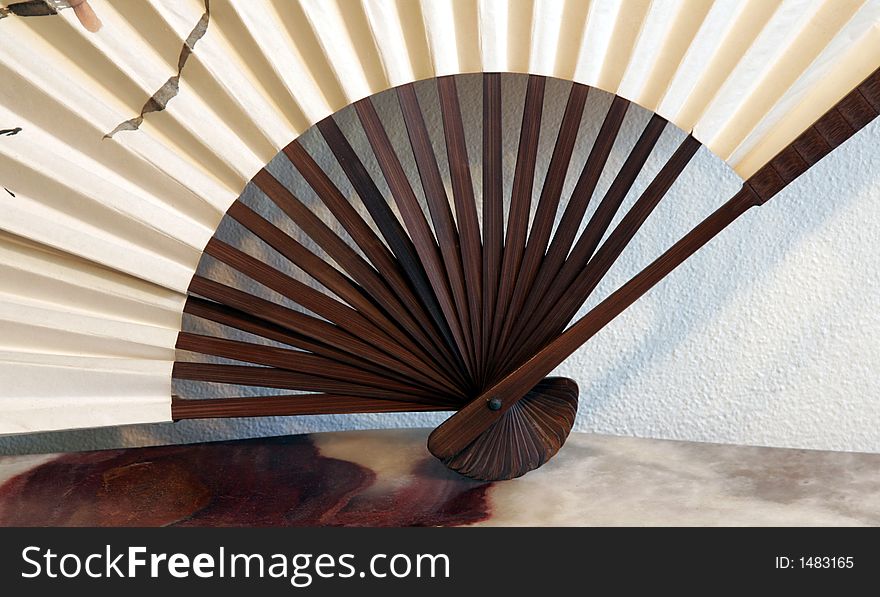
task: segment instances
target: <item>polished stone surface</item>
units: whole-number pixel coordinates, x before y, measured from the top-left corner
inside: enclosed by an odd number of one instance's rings
[[[388,430],[330,433],[180,446],[0,458],[0,525],[112,525],[259,526],[296,525],[371,526],[448,525],[880,525],[880,455],[735,446],[577,434],[573,434],[558,455],[545,466],[517,480],[484,484],[459,477],[434,460],[424,448],[428,430]]]

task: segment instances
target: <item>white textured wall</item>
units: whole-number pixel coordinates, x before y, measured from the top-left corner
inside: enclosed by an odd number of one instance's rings
[[[750,211],[575,354],[557,372],[577,380],[581,389],[581,407],[575,430],[625,435],[779,446],[880,452],[880,197],[880,122],[874,122],[765,206]],[[0,438],[0,452],[50,451],[195,441],[337,429],[437,425],[444,415],[399,414],[200,421]],[[597,300],[619,286],[739,188],[738,178],[714,156],[703,149],[596,292]],[[589,104],[578,154],[582,164],[608,99],[595,96]],[[619,165],[648,115],[643,113],[628,121],[611,161]],[[559,121],[567,86],[555,82],[548,86],[546,125]],[[519,113],[511,111],[506,141],[510,164],[515,152]],[[654,155],[670,155],[682,135],[679,131],[666,131]],[[463,100],[479,103],[478,79],[471,77],[460,89]],[[521,97],[522,79],[506,82],[510,97]],[[548,161],[552,138],[544,137],[543,163]],[[568,190],[581,166],[577,163],[569,177]],[[663,162],[653,160],[647,168],[653,173]],[[607,175],[600,184],[600,192],[611,182]]]

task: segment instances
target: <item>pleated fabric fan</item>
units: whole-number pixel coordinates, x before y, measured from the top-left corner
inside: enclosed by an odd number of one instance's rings
[[[880,109],[880,0],[247,0],[152,0],[148,2],[29,0],[0,6],[0,196],[0,434],[205,417],[435,410],[456,412],[431,435],[428,449],[450,467],[476,479],[509,479],[540,466],[560,448],[575,421],[578,389],[572,380],[545,377],[564,359],[746,210],[764,203],[877,116]],[[742,189],[650,265],[573,323],[578,311],[703,145],[743,177]],[[641,108],[654,113],[616,172],[608,159],[626,117]],[[601,101],[605,114],[584,162],[574,158],[585,109]],[[642,171],[662,132],[679,128],[681,143],[655,175]],[[560,125],[549,127],[543,119],[546,87],[571,81]],[[504,114],[516,113],[518,145],[511,162],[502,150]],[[481,77],[482,96],[462,101],[462,76]],[[536,168],[541,140],[553,147],[545,173]],[[525,81],[524,97],[505,93],[507,76]],[[644,189],[626,211],[622,207],[640,175]],[[288,180],[304,180],[310,194],[295,193]],[[614,179],[605,193],[595,191],[605,172]],[[394,104],[393,118],[375,106]]]

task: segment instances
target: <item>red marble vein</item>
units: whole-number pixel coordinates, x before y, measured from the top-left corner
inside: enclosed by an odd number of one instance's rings
[[[374,471],[349,461],[322,456],[308,435],[192,445],[65,454],[23,473],[0,485],[0,525],[33,526],[444,526],[470,524],[490,517],[487,492],[491,484],[472,481],[454,474],[430,457],[418,462],[401,487],[390,492],[365,491],[373,485],[376,477]]]

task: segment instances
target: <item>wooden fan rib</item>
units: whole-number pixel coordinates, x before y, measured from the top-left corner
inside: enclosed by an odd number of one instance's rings
[[[350,382],[396,392],[412,393],[413,395],[426,396],[433,391],[418,388],[410,384],[399,383],[384,376],[378,375],[313,354],[306,352],[186,332],[180,332],[175,349],[204,355],[229,359],[266,367],[281,369],[301,374],[327,378],[336,381]]]
[[[404,279],[404,275],[401,265],[397,259],[383,243],[299,142],[295,141],[282,150],[292,163],[361,249],[373,265],[385,279],[399,301],[408,311],[419,325],[423,333],[428,334],[432,329],[431,318]],[[437,350],[438,344],[434,342],[427,345],[428,349]]]
[[[616,96],[610,107],[567,207],[534,284],[524,303],[523,313],[538,313],[544,318],[544,310],[553,304],[544,297],[553,287],[560,285],[558,278],[563,267],[567,262],[570,268],[569,273],[579,271],[570,267],[576,263],[584,267],[607,229],[652,151],[667,121],[659,117],[652,118],[636,143],[577,242],[572,250],[572,244],[611,152],[630,103]],[[504,348],[500,362],[507,362],[516,343],[511,340]],[[526,329],[521,329],[510,338],[515,341],[524,336]],[[569,280],[562,286],[568,287]]]
[[[432,359],[405,335],[400,332],[393,338],[383,332],[355,310],[340,302],[279,271],[271,266],[215,238],[206,245],[205,252],[221,262],[246,275],[255,281],[279,293],[348,332],[355,338],[361,338],[387,354],[412,367],[422,370],[437,383],[435,387],[444,389],[455,384],[441,373],[436,371]]]
[[[424,330],[446,366],[452,371],[463,373],[463,364],[458,362],[454,355],[454,339],[411,239],[391,209],[361,160],[333,118],[329,116],[317,125],[325,141],[367,209],[397,259],[433,324]]]
[[[558,274],[568,255],[602,173],[609,157],[630,104],[628,100],[616,96],[607,111],[602,124],[561,219],[559,225],[530,288],[517,287],[514,292],[514,300],[522,303],[520,313],[539,314],[546,305],[542,300],[549,287],[555,283]],[[500,374],[500,366],[510,355],[512,341],[522,336],[523,328],[512,329],[498,351],[499,357],[493,369],[493,376]],[[643,147],[644,134],[635,147]],[[625,167],[622,172],[631,170]]]
[[[264,396],[206,399],[191,399],[174,396],[171,401],[172,420],[209,418],[254,417],[332,414],[346,414],[400,412],[427,412],[452,410],[451,406],[426,404],[416,402],[381,399],[373,399],[335,394],[294,394],[296,395]]]
[[[436,390],[417,387],[411,384],[399,383],[385,376],[375,374],[316,355],[300,351],[258,344],[185,332],[181,332],[176,345],[177,349],[210,356],[225,358],[267,367],[282,369],[296,373],[325,378],[338,382],[343,382],[417,396],[421,399],[436,399],[443,402],[444,396],[438,396]]]
[[[242,203],[236,201],[227,212],[230,216],[278,252],[376,324],[385,332],[392,335],[396,333],[397,327],[349,278],[310,251],[294,239]],[[424,336],[420,336],[422,340],[427,342]],[[417,329],[414,336],[419,337]]]
[[[555,309],[555,302],[561,294],[558,288],[567,289],[579,272],[585,268],[647,161],[668,122],[655,114],[646,126],[573,248],[571,246],[580,222],[583,218],[589,198],[578,206],[577,220],[567,218],[575,216],[566,210],[557,235],[554,239],[532,292],[525,303],[524,312],[535,313],[537,320],[543,321],[549,312]],[[589,167],[585,167],[582,177],[592,194],[612,148],[614,139],[605,138],[596,156],[602,161],[603,168],[590,168],[591,174],[585,175]],[[619,130],[629,102],[619,105],[610,126],[615,136]],[[502,360],[508,366],[516,343],[510,342]],[[522,329],[515,340],[523,338],[528,331]],[[575,196],[579,204],[583,195],[578,195],[576,188]],[[614,112],[614,103],[609,113]],[[590,157],[597,149],[595,145]]]
[[[387,369],[376,364],[371,361],[313,340],[279,325],[226,305],[194,296],[189,296],[184,306],[185,313],[264,338],[317,354],[341,363],[347,364],[372,373],[389,377],[403,383],[415,383],[403,375],[396,370]]]
[[[248,333],[262,338],[271,340],[334,359],[347,364],[357,366],[375,372],[382,372],[386,370],[365,360],[322,343],[314,341],[288,328],[227,305],[190,294],[187,298],[183,309],[184,313]],[[373,367],[367,369],[361,364]]]
[[[330,264],[313,253],[295,239],[239,201],[231,206],[227,214],[287,259],[357,310],[378,322],[387,319],[384,315],[361,291],[351,279],[337,270]]]
[[[455,77],[447,76],[437,79],[438,93],[447,151],[447,155],[460,243],[466,295],[469,311],[470,328],[472,335],[478,386],[481,382],[484,372],[482,331],[480,323],[482,303],[482,247],[472,179],[459,98]]]
[[[446,280],[451,291],[456,317],[459,324],[464,345],[466,359],[472,378],[476,377],[477,361],[471,328],[468,302],[459,236],[434,151],[415,90],[411,83],[397,88],[397,95],[432,221],[435,235],[440,248],[440,254],[446,275]]]
[[[199,276],[194,276],[190,288],[190,292],[231,307],[253,314],[265,320],[289,329],[317,341],[365,359],[371,360],[387,369],[399,372],[409,378],[430,387],[437,383],[420,371],[412,368],[385,354],[372,346],[361,341],[331,324],[247,293]]]
[[[214,237],[207,244],[204,252],[220,262],[245,275],[257,282],[295,302],[318,315],[334,323],[338,320],[346,321],[360,333],[370,337],[377,332],[370,331],[362,321],[362,316],[349,306],[323,293],[276,269],[270,265]]]
[[[519,320],[524,301],[530,292],[545,255],[561,199],[562,193],[578,134],[589,87],[575,83],[571,88],[542,190],[518,275],[513,286],[513,293],[496,346],[504,347],[512,330]]]
[[[386,284],[375,269],[340,238],[283,185],[264,168],[252,179],[256,186],[297,224],[305,233],[322,247],[332,259],[348,272],[352,279],[359,284],[374,301],[391,315],[391,320],[402,326],[410,334],[422,336],[420,327]]]
[[[305,149],[296,139],[282,150],[282,151],[311,187],[319,198],[349,234],[354,242],[358,245],[375,268],[388,278],[397,280],[400,274],[399,265],[393,255]]]
[[[492,330],[493,348],[491,352],[494,361],[497,356],[498,342],[512,296],[525,249],[538,147],[543,110],[543,99],[546,80],[543,76],[530,75],[528,80],[522,118],[517,156],[512,184],[510,206],[508,216],[497,299]]]
[[[482,186],[483,202],[483,290],[482,312],[483,360],[488,375],[490,366],[491,351],[495,348],[492,339],[503,250],[504,234],[503,178],[502,147],[502,114],[501,77],[500,73],[484,73],[483,78],[483,136],[482,140],[483,158]]]
[[[508,364],[517,363],[531,355],[551,339],[562,332],[635,235],[701,146],[700,142],[689,134],[610,235],[606,241],[584,268],[575,259],[569,259],[563,267],[558,278],[558,287],[551,289],[545,296],[545,303],[553,306],[544,310],[548,317],[540,323],[543,330],[527,324],[527,328],[535,328],[531,337],[527,334],[517,354]]]
[[[593,255],[636,180],[642,171],[667,124],[666,120],[654,114],[624,163],[571,252],[569,259],[574,266],[584,266]]]
[[[626,99],[615,97],[605,119],[573,192],[572,197],[564,212],[557,231],[549,247],[545,266],[547,279],[555,277],[569,254],[578,231],[614,145],[630,104]],[[626,161],[606,194],[623,199],[632,183],[627,184],[623,181],[634,181],[646,161],[662,131],[666,121],[658,117],[652,119],[630,153]],[[597,211],[603,210],[604,198]],[[607,199],[609,203],[615,200]]]
[[[416,248],[453,337],[458,357],[468,374],[473,375],[467,364],[467,350],[461,326],[457,316],[439,249],[423,212],[416,198],[393,147],[371,101],[367,99],[354,103],[356,111],[394,199],[399,209],[405,225]]]
[[[423,400],[427,403],[436,403],[437,397],[421,398],[408,392],[400,392],[372,387],[351,382],[339,381],[324,377],[299,373],[271,367],[201,363],[176,361],[173,368],[172,377],[178,379],[202,382],[318,392],[334,394],[342,394],[367,398],[412,401]]]

